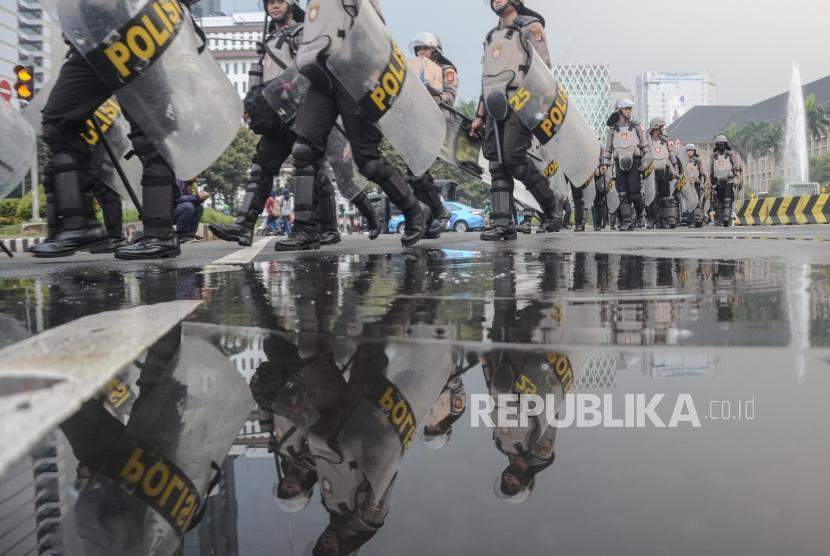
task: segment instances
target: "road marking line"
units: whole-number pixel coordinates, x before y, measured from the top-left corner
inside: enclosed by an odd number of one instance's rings
[[[263,238],[255,242],[254,242],[252,246],[243,248],[231,254],[217,260],[212,263],[218,265],[237,265],[250,263],[270,242],[272,238]]]

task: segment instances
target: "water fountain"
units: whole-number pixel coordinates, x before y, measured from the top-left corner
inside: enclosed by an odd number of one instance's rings
[[[806,112],[799,66],[794,62],[791,81],[786,126],[785,146],[783,154],[783,163],[785,170],[785,180],[787,184],[785,196],[802,195],[817,195],[820,191],[819,184],[809,182],[809,158],[807,140],[807,131]]]

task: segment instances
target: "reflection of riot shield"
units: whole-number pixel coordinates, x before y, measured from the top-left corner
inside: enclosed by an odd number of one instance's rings
[[[4,198],[20,184],[28,170],[32,167],[35,154],[35,131],[23,117],[2,100],[0,100],[0,149],[0,199]]]
[[[99,138],[95,123],[104,131],[105,137],[129,181],[140,202],[142,201],[142,188],[138,187],[142,173],[142,166],[137,156],[128,160],[123,156],[132,149],[128,138],[129,126],[118,103],[114,97],[104,102],[86,122],[86,126],[80,137],[92,150],[90,165],[90,172],[126,200],[132,199]],[[42,112],[55,85],[55,79],[45,84],[22,113],[38,134],[42,132]]]
[[[363,180],[355,170],[355,166],[352,158],[346,158],[346,150],[349,144],[347,139],[343,133],[338,129],[334,128],[328,138],[326,152],[326,157],[330,164],[334,173],[337,186],[341,194],[349,201],[351,201],[364,190],[364,185],[359,182]]]
[[[446,136],[445,119],[433,98],[409,68],[403,53],[393,40],[383,22],[368,0],[358,0],[359,11],[341,46],[326,60],[328,68],[354,100],[358,102],[363,116],[376,124],[415,175],[422,175],[428,171],[441,152],[443,145],[440,139]]]
[[[349,458],[366,475],[375,493],[384,492],[392,481],[403,455],[417,435],[418,428],[446,383],[452,369],[452,346],[448,343],[433,343],[428,346],[418,343],[391,341],[386,346],[385,353],[389,360],[385,372],[372,377],[368,380],[364,397],[337,435],[337,444],[341,453],[328,459]],[[412,325],[412,337],[434,338],[435,327],[423,325]],[[320,441],[309,436],[309,443],[315,444],[317,454],[326,452]]]
[[[680,164],[681,172],[679,179],[675,180],[673,186],[673,194],[680,197],[682,211],[689,211],[694,210],[700,203],[694,183],[691,183],[686,175],[685,170],[689,162],[688,154],[678,140],[675,144],[675,152]]]
[[[242,103],[237,93],[207,49],[199,53],[202,45],[187,12],[180,3],[157,0],[117,0],[104,4],[90,0],[60,0],[59,13],[64,34],[89,62],[178,175],[184,178],[196,176],[213,163],[233,140],[242,120]]]
[[[184,338],[179,352],[170,359],[175,368],[171,374],[164,373],[156,380],[146,398],[135,405],[124,435],[118,441],[102,469],[81,492],[75,510],[75,530],[71,533],[80,537],[84,554],[174,554],[179,547],[181,540],[206,497],[211,483],[251,408],[253,402],[245,381],[226,357],[214,347],[202,340]],[[148,372],[149,363],[145,363],[142,376]]]
[[[290,65],[281,74],[267,84],[263,89],[261,94],[281,120],[285,123],[289,123],[293,120],[302,101],[311,85],[308,79],[299,73],[296,65]]]
[[[642,193],[645,205],[646,206],[651,205],[655,198],[656,194],[656,183],[655,168],[653,163],[649,163],[642,172]],[[631,170],[636,172],[636,169]]]
[[[557,163],[571,182],[577,184],[584,184],[596,169],[596,153],[599,147],[595,132],[586,123],[574,105],[570,103],[567,91],[556,79],[537,52],[532,49],[532,58],[528,72],[518,90],[509,97],[509,104],[525,125],[541,143],[539,153],[546,165]]]
[[[483,169],[479,164],[482,142],[478,137],[470,137],[469,130],[472,120],[448,106],[442,105],[442,110],[446,118],[446,125],[447,131],[445,143],[440,155],[443,160],[476,177],[481,177]]]

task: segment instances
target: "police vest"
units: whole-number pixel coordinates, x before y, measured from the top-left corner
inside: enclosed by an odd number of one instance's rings
[[[699,160],[692,158],[686,165],[685,170],[685,174],[690,183],[696,184],[700,182],[701,170],[700,172]]]
[[[652,162],[657,173],[661,175],[670,166],[669,159],[669,150],[668,146],[664,140],[661,138],[656,140],[651,139]]]
[[[714,176],[718,181],[727,180],[732,177],[733,167],[730,151],[725,152],[715,152],[713,155],[713,172]]]
[[[267,82],[272,80],[279,76],[293,61],[296,55],[297,49],[297,45],[302,36],[303,28],[303,24],[292,24],[282,29],[278,29],[266,39],[264,44],[265,54],[263,61],[263,81]]]
[[[620,163],[622,169],[628,171],[633,165],[633,158],[641,155],[639,136],[637,129],[637,122],[631,121],[624,125],[616,124],[613,128],[614,132],[613,137],[613,147],[615,156]]]
[[[531,46],[526,44],[522,35],[523,28],[540,20],[532,17],[519,16],[512,26],[504,28],[496,28],[489,33],[486,40],[483,64],[483,78],[482,82],[485,98],[494,92],[505,93],[520,86],[527,72],[531,54],[530,50]]]

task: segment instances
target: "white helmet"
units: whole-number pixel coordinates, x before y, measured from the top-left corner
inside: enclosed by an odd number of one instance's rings
[[[294,497],[288,498],[282,498],[279,494],[279,485],[274,483],[272,493],[278,504],[282,510],[289,514],[299,512],[308,506],[311,500],[311,492],[304,490]]]
[[[649,129],[650,131],[661,127],[665,127],[666,123],[664,119],[659,117],[654,117],[650,122]]]
[[[634,102],[629,99],[625,98],[617,101],[615,108],[616,111],[620,111],[626,108],[634,108]]]
[[[689,151],[690,150],[697,152],[697,148],[695,144],[691,143],[685,146],[685,150]]]
[[[409,44],[409,47],[414,53],[417,48],[422,47],[427,47],[440,54],[442,51],[441,41],[433,34],[429,32],[421,32],[416,35]]]

